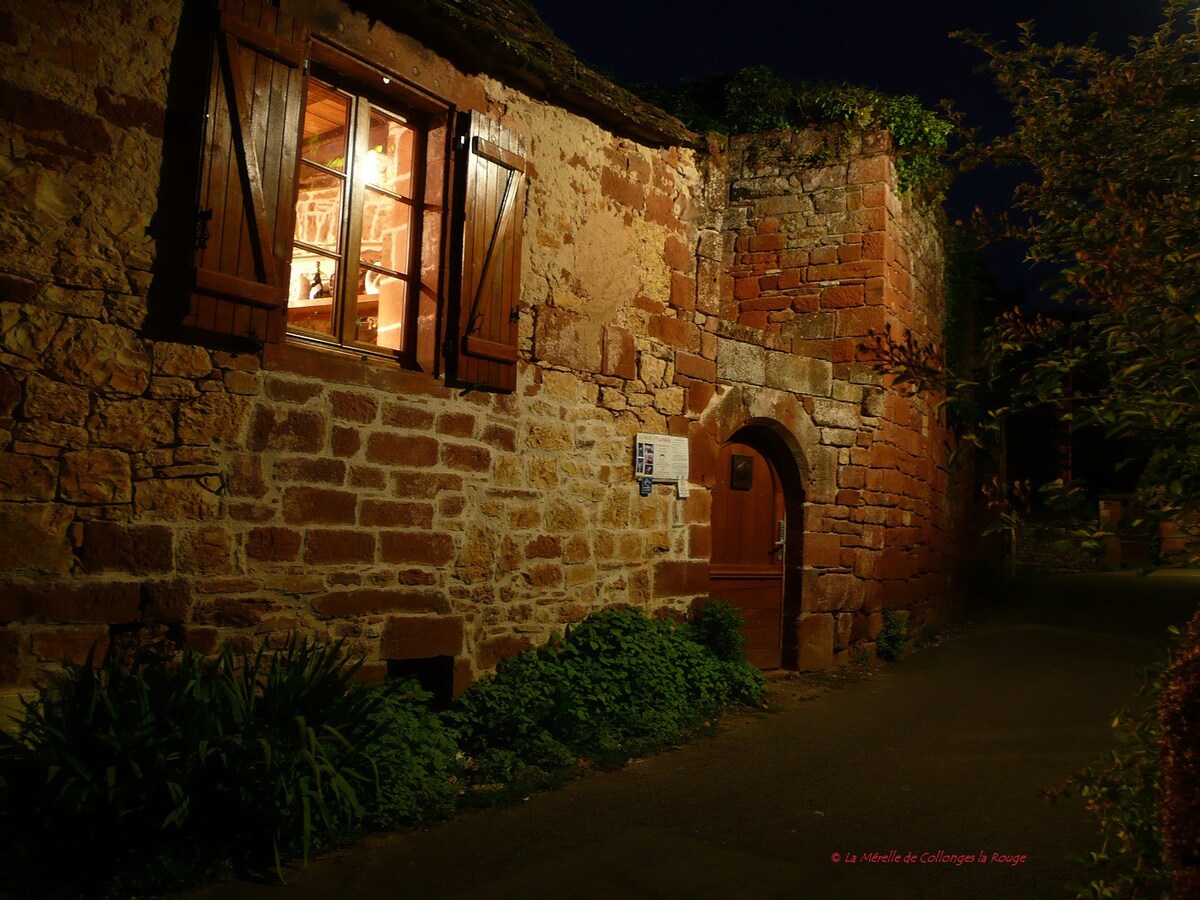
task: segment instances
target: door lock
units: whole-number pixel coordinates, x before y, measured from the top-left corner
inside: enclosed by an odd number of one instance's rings
[[[779,520],[777,524],[777,538],[775,543],[770,552],[773,554],[782,550],[786,543],[786,520]]]

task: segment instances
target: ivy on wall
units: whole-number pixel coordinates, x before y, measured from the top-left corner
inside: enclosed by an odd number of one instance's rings
[[[891,96],[869,88],[843,83],[792,83],[763,65],[698,81],[686,80],[676,85],[633,85],[633,89],[646,99],[673,114],[695,131],[715,131],[726,134],[747,133],[822,125],[842,125],[856,129],[886,128],[891,134],[897,151],[896,163],[900,191],[935,198],[944,186],[948,171],[941,159],[953,126],[945,116],[925,108],[913,95]]]

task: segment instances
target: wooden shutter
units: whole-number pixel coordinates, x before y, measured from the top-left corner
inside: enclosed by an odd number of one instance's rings
[[[461,240],[453,371],[457,384],[481,390],[510,391],[515,390],[518,335],[518,306],[521,284],[521,237],[526,187],[526,150],[524,138],[477,112],[471,112],[464,126],[465,154]]]
[[[194,280],[189,313],[182,324],[208,332],[259,341],[281,341],[290,267],[307,32],[301,23],[266,0],[220,0],[218,25],[212,63],[200,180]]]

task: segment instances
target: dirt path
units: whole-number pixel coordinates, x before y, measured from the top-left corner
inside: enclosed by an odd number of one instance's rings
[[[1039,582],[959,636],[868,678],[860,678],[807,700],[805,688],[784,686],[775,712],[758,715],[717,735],[612,772],[591,774],[559,792],[536,795],[514,808],[471,814],[426,831],[376,838],[292,874],[289,888],[223,881],[192,896],[199,898],[673,898],[1062,898],[1063,884],[1083,874],[1065,855],[1093,847],[1094,826],[1077,800],[1051,805],[1036,796],[1109,747],[1111,713],[1130,699],[1137,682],[1129,670],[1152,659],[1169,623],[1182,623],[1200,602],[1200,573],[1185,575],[1079,577]],[[955,862],[954,855],[1012,856],[1013,862]],[[865,862],[865,853],[894,853],[901,862]],[[919,855],[940,853],[949,861],[921,862]]]

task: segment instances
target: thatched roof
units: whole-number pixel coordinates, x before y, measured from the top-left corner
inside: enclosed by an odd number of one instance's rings
[[[677,119],[589,68],[542,20],[528,0],[348,0],[351,7],[421,41],[468,72],[485,72],[510,85],[581,114],[614,131],[652,145],[675,144],[697,146],[700,139]]]

